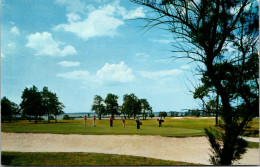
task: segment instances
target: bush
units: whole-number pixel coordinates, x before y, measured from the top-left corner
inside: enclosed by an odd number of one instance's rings
[[[68,115],[64,115],[63,120],[70,120],[70,117]]]

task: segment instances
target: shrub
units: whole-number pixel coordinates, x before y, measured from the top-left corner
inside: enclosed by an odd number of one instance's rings
[[[63,120],[69,120],[71,118],[67,115],[64,115]]]

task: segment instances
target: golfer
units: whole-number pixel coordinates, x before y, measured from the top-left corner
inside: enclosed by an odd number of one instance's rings
[[[140,120],[138,116],[136,119],[137,127],[137,129],[140,129]]]
[[[86,114],[84,118],[85,126],[86,128],[86,123],[87,117]]]
[[[162,127],[162,122],[164,122],[164,121],[161,116],[159,120],[158,119],[159,123],[159,127]]]
[[[123,127],[125,127],[125,118],[123,117],[121,117],[123,123]]]
[[[109,119],[110,123],[110,127],[113,127],[113,119],[112,115]]]
[[[96,124],[96,116],[94,116],[93,119],[93,125],[95,128]]]

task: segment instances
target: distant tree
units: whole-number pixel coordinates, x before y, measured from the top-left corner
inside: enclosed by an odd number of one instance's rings
[[[113,118],[114,120],[114,115],[119,114],[118,111],[118,104],[117,99],[118,101],[118,96],[110,93],[108,94],[107,95],[107,96],[104,102],[105,102],[106,106],[106,112],[110,114],[111,114],[111,115]]]
[[[133,115],[135,120],[136,115],[140,114],[141,112],[141,103],[140,101],[135,94],[131,93],[133,94],[127,95],[129,94],[125,94],[123,97],[123,102],[124,100],[122,107],[122,111],[128,115],[128,120],[132,114]]]
[[[198,117],[202,114],[201,113],[198,109],[196,110],[191,110],[191,115],[194,116]]]
[[[42,101],[41,94],[36,86],[31,87],[33,88],[25,88],[22,94],[22,101],[20,105],[22,110],[24,114],[24,115],[33,116],[35,120],[35,123],[37,123],[39,117],[44,115],[45,114],[44,111],[43,103]]]
[[[125,119],[126,119],[126,115],[123,110],[123,107],[122,106],[118,106],[118,111],[120,115],[123,114]]]
[[[64,113],[63,108],[65,108],[65,106],[60,102],[59,102],[57,97],[55,93],[56,98],[55,96],[55,99],[57,100],[53,101],[53,114],[55,117],[55,121],[57,124],[57,115],[65,114]]]
[[[51,100],[53,100],[53,93],[48,90],[48,87],[44,87],[42,91],[41,91],[43,106],[45,113],[46,114],[47,114],[49,124],[50,122],[50,116],[53,112],[52,104]]]
[[[141,104],[142,113],[143,115],[143,119],[146,119],[147,113],[146,115],[146,111],[152,112],[152,108],[148,102],[147,99],[141,99],[139,100]]]
[[[101,117],[104,113],[105,115],[105,105],[103,103],[104,101],[101,96],[97,95],[95,95],[94,100],[92,107],[92,110],[95,111],[96,115],[97,114],[99,118],[100,121],[101,119]]]
[[[1,117],[2,121],[1,119],[2,122],[6,120],[11,121],[13,118],[15,114],[16,116],[17,112],[18,114],[19,106],[5,97],[3,97],[1,101]]]
[[[167,112],[163,111],[161,112],[159,112],[159,117],[165,117],[163,118],[167,117]]]
[[[48,122],[50,122],[50,118],[49,117],[50,115],[54,115],[55,117],[55,122],[57,122],[57,115],[59,115],[64,113],[63,110],[64,106],[59,100],[56,93],[54,93],[48,90],[48,87],[44,87],[42,91],[41,90],[41,95],[42,99],[44,112],[48,117]]]
[[[170,114],[170,116],[174,117],[178,117],[179,115],[179,113],[175,111],[171,111]]]
[[[154,117],[154,113],[149,113],[149,117],[153,118]]]
[[[69,114],[68,116],[67,114],[63,116],[63,120],[70,120]]]

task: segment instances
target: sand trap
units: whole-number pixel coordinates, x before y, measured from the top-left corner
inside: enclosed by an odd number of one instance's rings
[[[208,160],[209,158],[209,144],[206,137],[195,137],[179,138],[155,136],[121,135],[79,135],[47,134],[25,133],[1,133],[1,145],[2,151],[34,152],[93,152],[98,153],[119,154],[141,156],[161,159],[196,163],[205,164],[210,164]],[[259,149],[249,149],[247,153],[244,155],[243,159],[235,164],[251,165],[255,165],[259,164]]]

